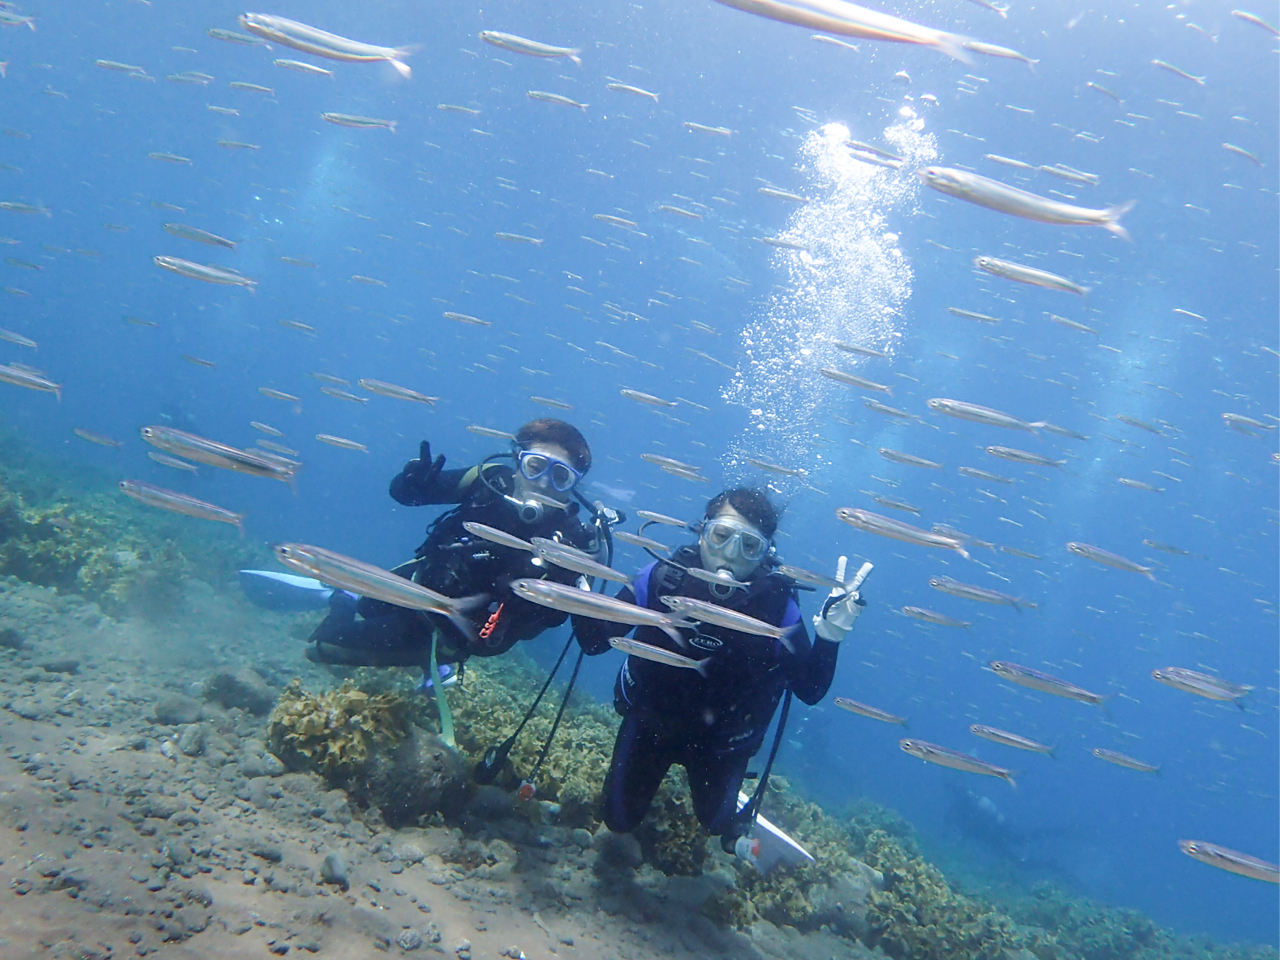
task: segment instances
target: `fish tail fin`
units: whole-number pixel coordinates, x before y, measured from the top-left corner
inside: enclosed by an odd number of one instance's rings
[[[1093,288],[1091,287],[1085,286],[1080,288],[1080,295],[1083,297],[1090,293]]]
[[[0,61],[0,78],[7,79],[7,69],[9,65],[9,61]]]
[[[577,55],[581,52],[580,49],[574,48],[567,56],[570,60],[581,68],[582,64],[581,58]]]
[[[992,9],[1003,19],[1007,19],[1007,14],[1009,7],[1008,5],[1004,6],[998,6],[993,4]]]
[[[390,130],[393,134],[397,133],[398,120],[388,120],[388,126]]]
[[[911,718],[909,717],[905,717],[901,720],[901,724],[905,730],[909,730],[909,723]]]
[[[239,514],[235,522],[235,525],[239,533],[241,539],[244,540],[246,536],[246,533],[244,524],[245,514]]]
[[[674,641],[680,650],[687,650],[689,645],[687,641],[676,627],[673,622],[668,621],[667,623],[659,625],[660,629]]]
[[[703,679],[706,679],[707,673],[706,673],[710,662],[710,658],[705,658],[695,662],[694,668]]]
[[[1113,698],[1109,695],[1099,697],[1098,705],[1102,710],[1105,716],[1108,720],[1112,720],[1112,714],[1110,708],[1110,700]]]
[[[1015,771],[1007,771],[1000,775],[1010,786],[1012,788],[1016,789],[1017,785],[1014,776]]]
[[[970,555],[963,545],[958,545],[955,549],[963,558],[968,559],[972,559]]]
[[[1105,210],[1104,228],[1127,241],[1131,240],[1130,235],[1120,222],[1120,217],[1132,210],[1137,201],[1133,200],[1109,207]]]
[[[1046,753],[1051,759],[1056,760],[1057,758],[1056,754],[1058,748],[1058,744],[1054,744],[1053,746],[1049,747]]]
[[[967,47],[971,39],[961,35],[946,33],[940,31],[934,45],[938,50],[966,64],[973,64],[973,59]]]
[[[37,32],[37,28],[35,24],[35,20],[34,17],[28,17],[25,22],[32,32]],[[1203,80],[1200,80],[1201,84],[1203,85]]]
[[[485,603],[489,598],[488,593],[480,593],[452,600],[448,611],[441,611],[454,625],[469,643],[475,640],[478,634],[477,627],[465,614]]]

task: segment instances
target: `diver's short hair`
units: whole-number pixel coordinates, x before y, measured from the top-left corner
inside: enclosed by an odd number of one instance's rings
[[[526,449],[532,444],[538,442],[555,444],[565,449],[570,456],[573,467],[583,474],[589,470],[592,462],[590,449],[584,437],[578,429],[566,422],[553,418],[539,418],[524,424],[515,435],[515,442],[522,449]]]
[[[782,512],[770,502],[763,492],[753,488],[737,487],[728,489],[715,496],[708,502],[705,513],[706,518],[714,517],[727,503],[771,539],[776,531]]]

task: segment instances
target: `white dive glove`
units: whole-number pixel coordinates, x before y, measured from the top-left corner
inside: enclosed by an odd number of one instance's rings
[[[851,580],[844,582],[847,557],[840,556],[835,578],[843,582],[843,586],[833,588],[823,606],[821,613],[813,618],[815,633],[821,639],[837,643],[842,641],[866,606],[866,601],[861,598],[860,587],[874,567],[869,561],[864,564]]]

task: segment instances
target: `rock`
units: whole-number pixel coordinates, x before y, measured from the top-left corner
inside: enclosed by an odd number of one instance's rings
[[[161,794],[154,793],[147,795],[140,805],[140,811],[144,817],[167,820],[183,809],[185,805],[178,799]]]
[[[238,708],[259,717],[271,712],[276,700],[276,692],[252,669],[245,667],[234,673],[222,672],[215,674],[206,681],[204,687],[205,699],[215,702],[228,709]]]
[[[237,759],[237,763],[242,774],[248,778],[281,776],[285,771],[285,766],[278,758],[268,752],[260,741],[252,740],[246,743],[241,754]]]
[[[278,863],[282,861],[283,855],[281,848],[277,845],[264,842],[253,842],[247,846],[248,852],[255,856],[273,863]]]
[[[605,827],[594,839],[594,844],[598,850],[597,869],[602,866],[614,868],[637,869],[643,864],[644,859],[640,844],[632,834],[619,834],[609,831]]]
[[[48,673],[55,673],[78,674],[80,662],[78,658],[65,658],[48,661],[41,664],[42,669]]]
[[[589,831],[584,828],[575,828],[570,835],[571,841],[584,850],[589,848],[593,845],[594,839],[593,835]]]
[[[416,864],[422,862],[425,857],[425,853],[416,845],[410,843],[406,843],[398,846],[393,850],[394,855],[400,862],[411,864]]]
[[[186,756],[196,756],[203,752],[206,734],[203,724],[195,723],[183,726],[180,730],[176,741],[178,749]]]
[[[331,852],[325,856],[321,866],[320,871],[323,882],[337,886],[345,891],[349,889],[349,879],[347,866],[343,857],[338,852]]]
[[[866,919],[868,894],[875,889],[884,889],[884,874],[855,859],[853,870],[834,876],[825,884],[811,888],[807,896],[815,911],[806,921],[806,927],[829,926],[832,931],[847,937],[860,938],[868,932]]]
[[[36,696],[19,698],[14,700],[8,704],[8,709],[14,713],[28,720],[39,721],[48,719],[54,712],[58,705],[54,701],[42,694]]]
[[[470,960],[472,953],[472,946],[470,941],[466,939],[460,939],[454,947],[454,951],[460,960]]]
[[[414,824],[423,815],[437,812],[450,816],[460,811],[465,803],[468,784],[467,771],[459,755],[444,744],[439,737],[412,725],[409,735],[396,746],[375,750],[348,788],[359,802],[378,808],[386,824],[393,828]]]
[[[468,812],[483,820],[492,821],[504,819],[513,814],[515,799],[512,793],[491,785],[485,785],[477,788],[468,803]]]
[[[166,696],[156,703],[153,709],[156,722],[168,725],[190,724],[196,722],[201,716],[201,705],[195,700],[180,694],[172,694]]]
[[[401,932],[396,941],[402,950],[407,951],[414,951],[420,949],[424,943],[424,939],[422,935],[418,930],[411,928],[407,928]]]
[[[275,805],[275,801],[281,798],[283,793],[275,783],[272,778],[263,776],[251,779],[248,784],[245,799],[259,809],[272,809]]]
[[[0,648],[16,650],[21,650],[25,648],[25,638],[17,629],[7,624],[0,627]]]

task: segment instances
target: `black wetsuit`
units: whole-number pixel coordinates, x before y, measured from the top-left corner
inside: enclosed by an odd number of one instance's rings
[[[514,505],[493,492],[479,476],[480,467],[437,472],[425,483],[408,468],[391,481],[390,496],[405,506],[458,503],[456,508],[441,515],[429,526],[426,540],[415,553],[416,559],[397,568],[394,572],[452,598],[483,595],[487,598],[467,615],[476,627],[476,636],[468,639],[450,621],[361,596],[357,601],[339,590],[332,596],[330,616],[313,632],[307,654],[312,661],[371,666],[427,666],[433,629],[440,629],[436,660],[441,663],[458,663],[470,656],[493,656],[566,621],[568,615],[514,596],[507,585],[516,578],[545,578],[573,584],[578,575],[554,566],[534,564],[532,553],[499,545],[467,533],[462,523],[473,521],[497,528],[526,540],[532,537],[555,539],[593,553],[596,548],[595,530],[578,520],[578,504],[571,502],[566,510],[545,509],[542,518],[529,524],[520,519]],[[485,464],[485,479],[504,494],[512,491],[514,471],[506,465]]]
[[[603,819],[612,832],[628,832],[638,826],[672,763],[685,765],[697,818],[711,834],[720,834],[732,826],[738,807],[737,799],[749,761],[761,746],[778,703],[788,688],[804,703],[815,704],[826,694],[836,667],[838,644],[819,639],[811,645],[801,621],[793,582],[775,574],[757,575],[748,591],[736,590],[724,601],[712,595],[708,584],[663,561],[642,570],[633,588],[623,587],[617,598],[668,613],[660,597],[678,595],[717,603],[775,625],[796,625],[790,636],[796,653],[790,653],[780,641],[702,623],[696,631],[682,630],[690,645],[679,650],[670,637],[655,627],[639,627],[635,639],[696,659],[710,659],[705,678],[693,669],[676,668],[633,656],[627,658],[615,683],[614,708],[623,716],[604,789]],[[621,632],[618,625],[574,616],[574,629],[584,651],[591,656],[609,649],[608,638]],[[685,567],[701,567],[698,547],[685,546],[673,558]]]

